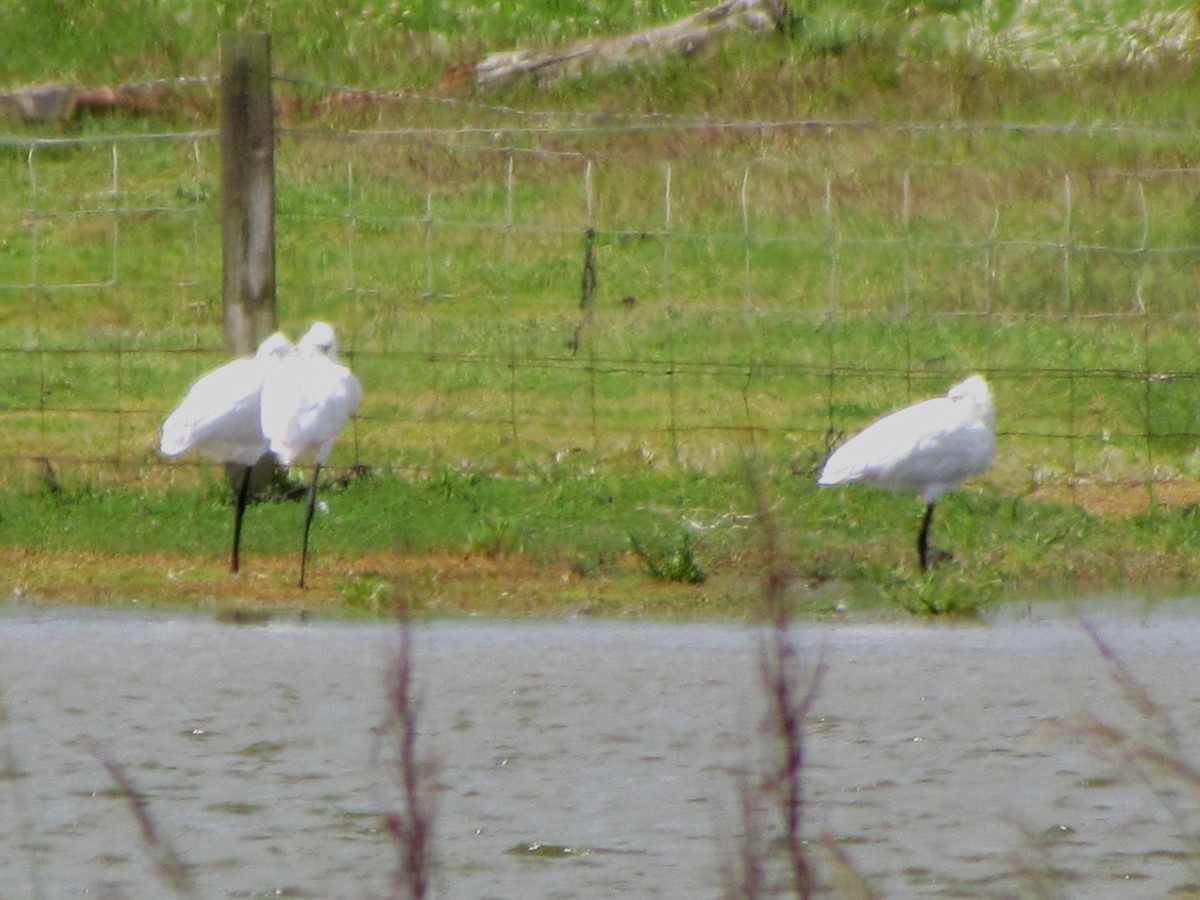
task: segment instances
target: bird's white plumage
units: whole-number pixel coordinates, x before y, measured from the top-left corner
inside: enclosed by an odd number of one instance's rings
[[[358,380],[348,368],[337,362],[334,331],[327,323],[316,322],[298,343],[296,353],[282,360],[272,368],[263,384],[260,422],[270,450],[282,464],[324,463],[338,434],[361,401],[362,389]]]
[[[282,333],[275,333],[262,342],[254,357],[234,360],[207,373],[194,383],[176,409],[168,416],[161,429],[160,448],[164,455],[173,457],[192,449],[215,461],[236,463],[246,466],[253,465],[268,450],[268,442],[262,431],[260,399],[265,377],[270,369],[292,353],[293,347]]]
[[[919,493],[927,504],[932,504],[967,478],[985,471],[991,466],[995,455],[993,398],[985,380],[979,376],[973,376],[951,388],[946,396],[919,402],[878,419],[838,448],[827,460],[819,476],[821,486],[862,481],[893,490],[911,490]]]

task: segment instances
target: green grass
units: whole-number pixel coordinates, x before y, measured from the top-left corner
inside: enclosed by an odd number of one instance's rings
[[[994,472],[961,505],[996,507],[1008,529],[963,516],[967,567],[980,586],[1101,571],[1116,578],[1149,570],[1139,559],[1165,560],[1165,575],[1192,576],[1182,548],[1191,520],[1174,509],[1151,509],[1148,538],[1138,520],[1098,525],[1085,513],[1025,502],[1038,489],[1096,482],[1149,494],[1196,478],[1195,278],[1200,212],[1194,199],[1197,68],[1180,46],[1179,4],[926,4],[918,14],[869,3],[794,3],[787,33],[762,41],[732,41],[695,58],[552,85],[521,84],[487,96],[437,94],[446,66],[511,46],[541,46],[668,21],[696,8],[693,3],[398,4],[355,15],[279,0],[246,12],[188,2],[112,4],[23,0],[0,83],[114,83],[216,72],[217,35],[231,27],[270,28],[281,83],[277,181],[279,320],[293,333],[318,316],[335,322],[367,398],[332,459],[333,473],[364,465],[379,477],[344,489],[352,512],[323,538],[328,552],[508,554],[600,572],[639,539],[649,559],[711,576],[752,554],[748,534],[690,536],[679,528],[679,509],[748,513],[738,500],[742,457],[755,454],[789,506],[798,564],[815,577],[884,583],[909,551],[907,530],[888,528],[863,553],[854,521],[907,522],[910,498],[814,491],[811,476],[831,441],[891,407],[942,391],[966,371],[987,371],[997,394],[1001,451]],[[194,377],[221,360],[217,145],[212,139],[109,140],[214,126],[210,94],[151,117],[88,117],[66,126],[16,123],[0,153],[0,484],[6,492],[0,543],[78,552],[222,553],[224,495],[207,468],[165,463],[155,453],[157,426]],[[427,100],[328,107],[316,82],[406,90]],[[677,119],[638,120],[645,113],[733,122],[874,122],[876,127],[683,127]],[[292,509],[262,506],[261,553],[287,553]],[[580,287],[588,227],[597,281],[585,321]],[[898,605],[950,609],[957,600],[920,591]],[[1149,66],[1122,39],[1135,24],[1156,55]],[[44,459],[51,460],[68,496],[43,497]],[[591,510],[573,494],[592,489],[611,499]],[[661,493],[675,514],[639,517]],[[81,141],[32,146],[31,139],[66,136]]]
[[[590,2],[586,0],[516,0],[502,4],[426,2],[366,5],[352,10],[339,3],[269,0],[245,8],[177,0],[156,3],[137,0],[116,6],[99,0],[17,0],[8,22],[9,50],[0,62],[0,85],[60,80],[88,83],[131,81],[215,71],[215,36],[223,31],[249,29],[271,31],[282,66],[310,77],[388,85],[439,77],[441,66],[489,51],[522,46],[546,46],[668,22],[705,5],[685,0]],[[863,0],[790,3],[789,51],[829,60],[868,56],[875,81],[886,85],[895,77],[887,51],[920,57],[939,55],[1037,71],[1088,64],[1105,66],[1158,58],[1187,48],[1187,5],[1178,2],[1034,3],[1013,1],[989,4],[959,0],[921,5]],[[721,82],[717,75],[706,71],[708,85]],[[208,45],[196,36],[214,35]]]
[[[313,532],[315,587],[300,595],[293,589],[302,503],[257,503],[247,512],[241,578],[225,574],[232,506],[226,484],[214,476],[197,489],[111,487],[66,480],[55,490],[0,493],[0,555],[7,559],[9,588],[23,596],[113,602],[139,597],[162,605],[231,595],[247,601],[381,613],[396,590],[414,591],[416,603],[443,612],[565,614],[585,609],[619,615],[740,617],[753,610],[763,567],[764,523],[744,475],[658,474],[649,471],[596,475],[569,463],[505,475],[445,469],[423,479],[367,477],[327,486],[322,495],[330,511],[317,517]],[[1030,501],[985,488],[960,491],[940,503],[932,542],[953,552],[954,561],[923,576],[916,569],[915,538],[922,508],[914,498],[862,488],[819,489],[811,472],[763,470],[755,479],[764,493],[794,584],[791,601],[800,615],[877,615],[897,610],[923,614],[969,614],[1022,590],[1070,583],[1103,589],[1121,582],[1191,584],[1200,576],[1194,553],[1200,526],[1193,508],[1158,507],[1140,515],[1118,518],[1094,515],[1073,504]]]

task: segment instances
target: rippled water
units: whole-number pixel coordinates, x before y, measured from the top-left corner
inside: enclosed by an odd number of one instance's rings
[[[167,897],[127,800],[114,786],[99,757],[118,761],[144,796],[162,836],[191,867],[201,897],[386,897],[395,856],[379,815],[396,807],[393,775],[377,735],[385,716],[384,677],[397,642],[394,626],[290,622],[238,627],[197,618],[16,611],[0,614],[0,745],[9,777],[0,780],[0,897]],[[1192,842],[1200,796],[1175,777],[1148,781],[1092,738],[1063,727],[1083,711],[1145,738],[1154,721],[1126,701],[1107,664],[1076,620],[1024,611],[985,625],[804,625],[796,637],[810,659],[823,644],[827,669],[809,731],[808,834],[834,838],[881,897],[1191,896],[1200,862]],[[437,764],[437,896],[447,898],[701,898],[721,896],[719,872],[739,827],[737,772],[759,765],[769,742],[758,733],[763,706],[757,680],[758,635],[741,626],[564,622],[422,624],[414,633],[422,708],[421,747]],[[1200,765],[1200,679],[1195,661],[1200,625],[1194,603],[1088,612],[1107,642],[1165,711]],[[817,854],[823,875],[835,874],[828,858]]]

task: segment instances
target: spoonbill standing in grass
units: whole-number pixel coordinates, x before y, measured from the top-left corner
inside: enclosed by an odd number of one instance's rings
[[[235,498],[235,513],[230,570],[238,573],[241,528],[253,466],[268,450],[268,441],[262,432],[260,403],[263,384],[268,371],[293,352],[292,343],[281,333],[274,333],[262,342],[253,357],[233,360],[204,375],[193,384],[179,405],[166,419],[161,430],[160,449],[165,456],[174,457],[192,449],[215,461],[239,465],[243,468]]]
[[[919,493],[926,505],[917,545],[921,570],[925,572],[930,562],[928,535],[936,501],[969,477],[986,471],[995,459],[994,402],[986,381],[977,374],[951,387],[945,397],[922,401],[880,418],[835,450],[827,459],[817,480],[822,486],[863,481],[889,490],[911,490]]]
[[[335,336],[331,325],[317,321],[300,340],[296,354],[282,361],[269,372],[262,389],[261,428],[269,443],[269,448],[282,465],[313,464],[313,471],[305,515],[299,587],[304,587],[309,533],[315,505],[319,472],[329,453],[336,437],[361,401],[362,389],[359,381],[348,368],[337,362]]]

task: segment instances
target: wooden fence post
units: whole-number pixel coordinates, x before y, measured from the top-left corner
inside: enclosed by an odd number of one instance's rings
[[[225,349],[232,356],[252,355],[259,343],[278,328],[275,304],[274,171],[274,134],[269,33],[222,34],[220,48],[221,79],[220,100],[221,210],[223,279],[222,288]],[[269,453],[256,465],[251,482],[252,493],[260,494],[274,481],[277,468]],[[242,470],[235,465],[226,465],[227,477],[235,486]]]
[[[259,343],[276,329],[274,227],[274,136],[269,33],[222,34],[220,121],[224,337],[227,351],[232,355],[252,354]]]

